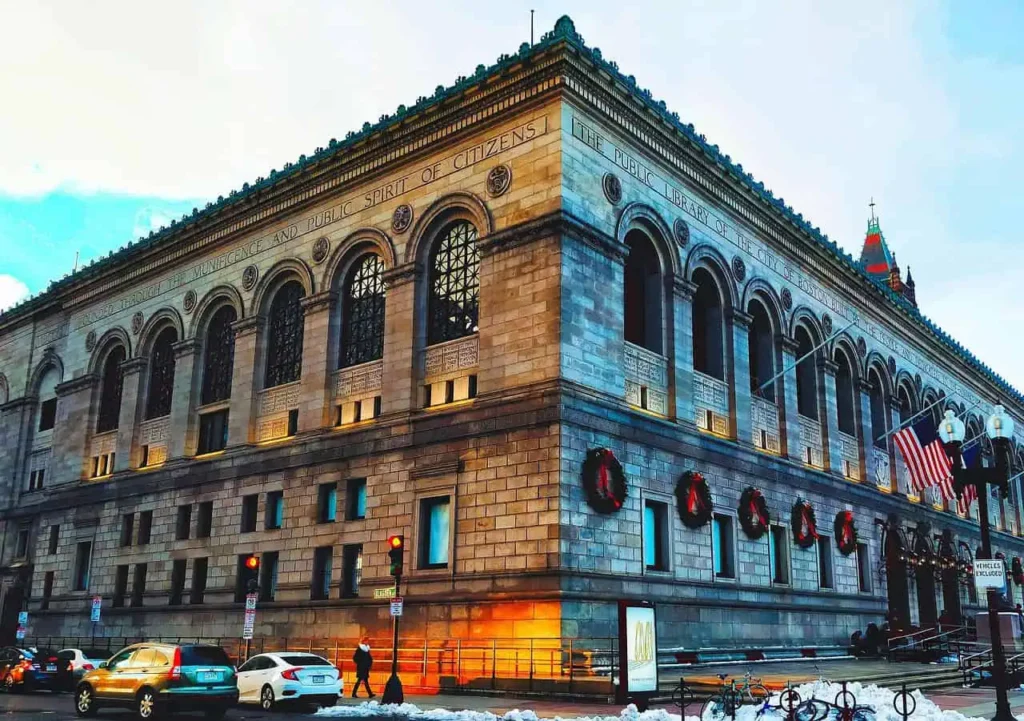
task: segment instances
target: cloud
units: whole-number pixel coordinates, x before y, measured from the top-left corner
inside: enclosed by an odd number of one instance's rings
[[[134,238],[141,238],[147,236],[150,231],[156,231],[163,227],[169,226],[172,218],[168,211],[148,206],[142,208],[136,213],[132,232]]]
[[[0,274],[0,311],[10,308],[16,303],[25,298],[29,295],[29,289],[27,285],[13,276],[6,274]]]

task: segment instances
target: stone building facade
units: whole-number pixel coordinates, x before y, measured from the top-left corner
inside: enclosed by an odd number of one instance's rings
[[[372,590],[390,585],[385,539],[398,532],[407,538],[406,634],[432,639],[604,639],[614,636],[618,598],[656,600],[663,646],[831,645],[889,612],[925,626],[955,599],[968,612],[974,602],[955,574],[931,582],[893,559],[917,543],[921,558],[977,547],[979,526],[931,491],[917,498],[887,431],[923,408],[955,408],[975,426],[996,400],[1022,418],[1024,399],[927,320],[876,268],[872,275],[582,41],[565,17],[540,41],[330,145],[53,284],[46,292],[0,315],[0,491],[3,495],[3,630],[10,635],[19,609],[30,611],[29,635],[89,635],[91,598],[102,597],[101,635],[238,637],[241,628],[240,559],[253,552],[262,558],[257,636],[385,636],[391,618]],[[628,490],[620,509],[601,514],[588,504],[581,472],[589,450],[608,448],[621,463]],[[715,506],[710,523],[693,529],[681,522],[678,483],[688,470],[704,474]],[[1024,554],[1017,492],[993,506],[996,544],[1008,558]],[[755,541],[744,532],[737,509],[748,486],[763,492],[773,529]],[[794,544],[789,511],[801,499],[813,507],[821,537],[806,550]],[[859,546],[844,556],[832,535],[833,518],[852,511]]]

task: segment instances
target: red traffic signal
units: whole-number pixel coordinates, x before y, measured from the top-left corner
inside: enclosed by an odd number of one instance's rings
[[[404,562],[404,536],[400,535],[393,535],[388,538],[389,554],[389,573],[396,578],[401,576],[403,572]]]
[[[247,569],[251,571],[255,571],[259,569],[260,564],[260,560],[258,556],[254,555],[249,555],[245,560],[244,564]]]
[[[393,535],[388,538],[388,544],[391,549],[401,549],[404,544],[404,537],[401,535]]]

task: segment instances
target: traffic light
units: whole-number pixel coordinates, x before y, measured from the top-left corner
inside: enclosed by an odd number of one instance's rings
[[[260,560],[257,555],[251,554],[243,560],[243,576],[245,583],[243,584],[247,593],[254,593],[258,591],[259,585],[259,578]]]
[[[393,535],[388,538],[389,555],[390,565],[390,576],[399,577],[403,574],[404,556],[404,536],[400,535]]]

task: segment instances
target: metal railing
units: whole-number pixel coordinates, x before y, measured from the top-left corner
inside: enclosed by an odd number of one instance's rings
[[[965,642],[967,631],[966,627],[960,626],[947,626],[940,624],[933,628],[928,628],[905,634],[888,639],[888,656],[892,659],[899,655],[926,654],[945,656],[951,654],[960,643]]]
[[[606,696],[615,691],[612,680],[617,672],[618,654],[617,639],[561,639],[543,638],[474,640],[468,639],[420,639],[402,639],[398,649],[397,667],[407,689],[427,692],[477,690],[557,693]],[[248,642],[238,638],[186,636],[172,637],[141,637],[121,636],[104,638],[53,636],[26,639],[24,645],[55,650],[70,648],[106,650],[111,654],[126,646],[145,641],[177,644],[198,643],[221,646],[238,666],[258,653],[287,650],[315,653],[334,663],[348,683],[355,683],[355,666],[351,658],[361,638],[336,638],[260,637]],[[393,654],[389,638],[368,639],[374,659],[371,685],[382,686],[389,674]]]

